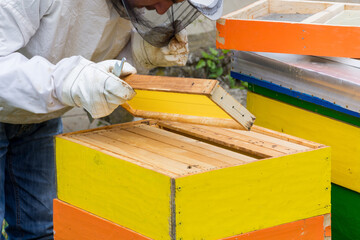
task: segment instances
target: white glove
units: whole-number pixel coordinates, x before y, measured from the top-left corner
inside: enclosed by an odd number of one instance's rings
[[[117,61],[118,60],[109,60],[98,63],[95,63],[82,58],[77,66],[71,71],[62,84],[61,89],[61,97],[60,101],[65,105],[81,107],[85,108],[90,113],[93,118],[98,118],[106,116],[113,112],[117,107],[135,96],[135,91],[125,82],[111,73],[112,69]],[[136,73],[136,69],[128,63],[125,63],[120,77]]]
[[[158,48],[153,46],[147,42],[133,29],[131,38],[132,48],[132,54],[135,61],[143,67],[150,69],[160,66],[162,67],[173,66],[184,66],[187,61],[189,52],[188,43],[187,33],[185,29],[184,29],[177,34],[175,36],[166,47]]]

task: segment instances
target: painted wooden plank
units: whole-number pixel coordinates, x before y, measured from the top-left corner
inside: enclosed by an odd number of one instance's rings
[[[332,224],[333,240],[352,240],[357,239],[360,235],[360,194],[358,193],[342,187],[333,183],[331,196],[332,200]]]
[[[348,124],[302,109],[250,92],[248,92],[248,108],[258,116],[257,124],[265,127],[324,144],[332,147],[332,181],[338,185],[346,187],[355,191],[360,192],[360,144],[355,144],[360,142],[360,129],[359,127]],[[285,112],[288,114],[283,114]]]
[[[147,169],[123,160],[103,153],[76,143],[57,137],[56,142],[57,175],[58,191],[58,198],[73,205],[106,219],[154,239],[169,239],[169,231],[171,231],[171,222],[169,223],[171,216],[171,179],[165,175]]]
[[[150,239],[122,226],[118,225],[73,206],[57,199],[54,199],[54,230],[55,240],[69,240],[74,238],[74,236],[83,240],[96,240],[100,239],[115,240],[121,239],[132,240],[141,240]],[[264,229],[227,238],[223,240],[283,240],[295,239],[302,240],[324,240],[324,228],[326,225],[324,222],[329,215],[322,215],[277,226],[270,228]]]
[[[273,91],[264,87],[259,86],[255,84],[249,83],[249,90],[258,94],[282,101],[301,108],[335,119],[345,123],[360,127],[360,117],[353,116],[333,109],[322,106],[312,102],[302,100],[302,99],[292,97],[286,94]]]
[[[269,14],[283,14],[287,15],[310,14],[316,14],[304,20],[304,22],[291,21],[291,19],[283,21],[276,21],[270,20],[235,18],[239,16],[238,11],[227,15],[217,21],[217,47],[223,49],[229,49],[245,51],[271,52],[299,54],[306,55],[328,56],[360,58],[360,47],[356,42],[360,40],[360,26],[340,25],[329,25],[325,22],[321,24],[323,22],[342,13],[341,9],[355,8],[360,8],[360,4],[346,4],[342,6],[328,2],[298,1],[287,0],[283,1],[273,0],[269,2]]]
[[[181,93],[168,92],[164,92],[141,90],[137,90],[137,95],[131,100],[127,103],[133,108],[139,110],[155,112],[160,112],[193,116],[207,117],[220,118],[231,119],[231,117],[220,108],[212,101],[207,96],[201,95]]]
[[[218,36],[225,39],[223,45],[217,40],[217,48],[245,51],[275,52],[280,53],[286,53],[308,55],[360,58],[360,46],[354,43],[360,41],[360,27],[336,26],[295,23],[273,22],[259,21],[226,19],[224,26],[217,22],[217,28],[219,32]]]
[[[122,226],[118,225],[73,206],[57,199],[54,199],[54,224],[55,240],[69,240],[74,238],[74,236],[83,240],[96,240],[100,239],[115,240],[121,239],[136,240],[150,239]],[[322,215],[277,226],[231,237],[223,239],[226,240],[272,240],[270,239],[283,240],[295,239],[302,240],[324,240],[325,220],[329,215]]]
[[[223,239],[226,240],[292,240],[329,240],[331,239],[328,233],[325,232],[326,227],[325,218],[330,218],[329,214],[326,215],[318,216],[281,225],[252,232],[243,234],[236,236]]]
[[[261,160],[248,164],[177,178],[175,183],[176,191],[175,198],[177,239],[217,239],[242,233],[249,232],[319,215],[330,213],[330,148],[322,148],[316,150],[274,158],[270,160]]]
[[[54,215],[54,234],[55,240],[69,240],[73,239],[90,240],[100,240],[98,239],[115,240],[123,239],[130,240],[145,240],[150,238],[141,235],[133,231],[94,215],[57,199],[54,199],[53,209]]]

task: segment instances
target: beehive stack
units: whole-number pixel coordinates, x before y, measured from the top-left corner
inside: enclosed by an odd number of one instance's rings
[[[172,122],[150,120],[112,126],[93,130],[61,135],[56,138],[56,149],[58,181],[58,199],[54,201],[54,216],[55,240],[72,239],[75,235],[80,239],[257,239],[303,239],[314,240],[327,239],[330,223],[330,149],[325,146],[255,126],[251,131],[229,129]]]
[[[332,148],[332,220],[333,240],[351,240],[359,238],[360,212],[360,106],[360,61],[350,58],[360,58],[360,49],[357,43],[360,38],[360,26],[356,18],[360,13],[360,4],[285,0],[262,0],[223,17],[218,23],[218,47],[241,51],[233,51],[232,64],[232,77],[249,83],[248,101],[247,107],[257,118],[256,124],[264,127],[328,145]]]

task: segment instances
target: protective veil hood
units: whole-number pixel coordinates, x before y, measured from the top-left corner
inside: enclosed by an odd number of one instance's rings
[[[197,18],[201,14],[205,15],[208,19],[215,20],[221,16],[223,5],[223,0],[197,0],[171,1],[174,2],[164,14],[159,14],[149,6],[140,8],[134,4],[134,1],[130,0],[111,0],[121,16],[127,15],[126,17],[131,20],[132,24],[145,41],[156,47],[162,47],[167,46],[172,38]]]

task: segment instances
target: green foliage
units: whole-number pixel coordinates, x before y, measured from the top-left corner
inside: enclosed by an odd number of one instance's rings
[[[8,239],[8,237],[5,231],[5,229],[7,226],[7,224],[5,220],[4,220],[2,224],[2,235],[6,238],[4,239]]]
[[[228,76],[230,88],[237,88],[241,89],[248,88],[248,82],[240,81],[241,80],[237,81],[232,77],[231,78],[230,73]],[[240,86],[236,84],[238,83],[236,82],[240,82],[241,85]]]
[[[226,54],[230,51],[226,50],[219,51],[215,49],[210,47],[209,52],[201,51],[202,57],[199,61],[196,66],[196,69],[205,68],[208,78],[216,79],[223,75],[224,73],[221,60],[225,58],[224,54]]]
[[[211,47],[206,51],[201,52],[202,57],[200,59],[197,63],[195,68],[198,69],[204,68],[206,73],[206,77],[213,79],[223,80],[229,84],[230,88],[237,88],[242,89],[247,88],[247,82],[240,81],[235,79],[231,77],[229,71],[229,67],[225,66],[230,63],[226,61],[229,57],[230,50],[217,50]],[[227,57],[227,59],[224,58]]]

